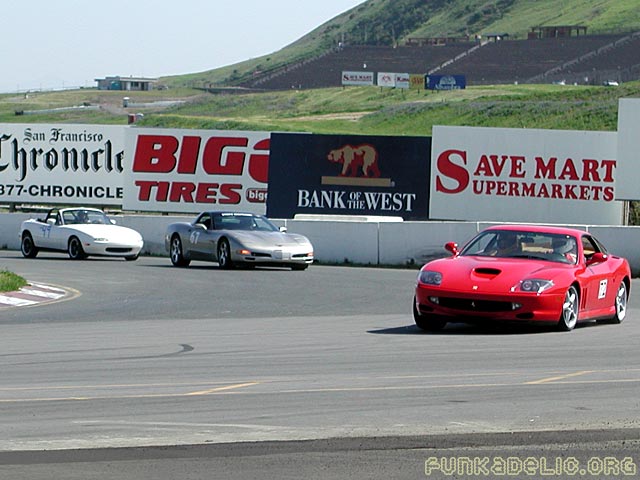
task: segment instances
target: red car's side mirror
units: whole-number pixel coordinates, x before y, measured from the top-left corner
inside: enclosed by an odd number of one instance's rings
[[[591,255],[592,256],[588,259],[587,260],[586,265],[588,266],[599,263],[602,263],[608,260],[608,256],[600,252],[598,252]]]
[[[452,253],[453,255],[457,255],[458,253],[458,244],[454,242],[450,242],[446,243],[444,248],[448,251]]]

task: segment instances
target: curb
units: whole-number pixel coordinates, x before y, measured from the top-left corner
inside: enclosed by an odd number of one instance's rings
[[[32,306],[49,302],[57,301],[67,296],[69,292],[61,288],[43,284],[31,283],[17,291],[0,293],[0,309],[7,307],[15,307]]]

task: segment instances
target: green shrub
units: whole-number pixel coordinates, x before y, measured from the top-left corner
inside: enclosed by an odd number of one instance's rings
[[[10,272],[6,270],[0,270],[0,292],[14,291],[19,289],[27,284],[26,280],[20,276],[14,273]]]

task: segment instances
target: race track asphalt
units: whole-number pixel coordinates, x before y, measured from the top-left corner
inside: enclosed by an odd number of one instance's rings
[[[621,325],[586,324],[569,333],[529,327],[449,325],[441,334],[424,334],[413,325],[410,307],[416,270],[314,266],[303,272],[274,269],[220,271],[214,264],[198,263],[187,269],[173,268],[167,258],[144,257],[135,262],[105,259],[71,262],[61,255],[43,255],[27,261],[16,252],[1,252],[0,265],[33,281],[77,291],[75,298],[35,307],[0,309],[0,330],[4,347],[0,357],[0,478],[176,478],[181,471],[184,478],[454,478],[438,470],[425,471],[426,460],[488,456],[495,462],[505,457],[549,459],[576,457],[587,479],[602,458],[639,460],[640,328],[633,281],[628,319]]]

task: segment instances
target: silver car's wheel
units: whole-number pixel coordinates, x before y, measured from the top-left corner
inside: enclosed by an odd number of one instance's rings
[[[579,308],[579,297],[578,292],[574,286],[570,286],[565,295],[563,303],[561,317],[558,325],[561,330],[566,331],[570,331],[576,326],[578,318]]]
[[[33,241],[32,237],[30,233],[26,232],[23,236],[21,244],[21,252],[25,258],[35,258],[38,253],[38,249],[35,245]]]
[[[217,255],[219,267],[223,269],[230,269],[233,267],[233,263],[231,259],[231,251],[229,243],[227,239],[224,238],[219,241],[217,251]]]
[[[170,247],[170,256],[172,264],[179,267],[184,267],[189,266],[190,260],[184,258],[180,237],[177,234],[172,237]]]
[[[68,254],[71,259],[75,260],[79,260],[83,259],[87,256],[84,251],[81,243],[79,239],[74,236],[69,239],[68,246]]]

